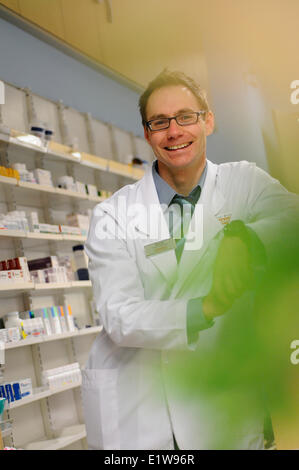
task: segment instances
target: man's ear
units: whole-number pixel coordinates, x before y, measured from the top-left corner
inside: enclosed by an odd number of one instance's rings
[[[210,135],[213,133],[214,129],[215,122],[214,118],[214,114],[210,111],[209,111],[206,116],[205,121],[205,132],[206,136]]]

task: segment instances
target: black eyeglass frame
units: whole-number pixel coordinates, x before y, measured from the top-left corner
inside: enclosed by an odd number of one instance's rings
[[[168,120],[168,124],[167,126],[160,129],[152,129],[151,127],[151,123],[158,120],[160,119],[159,118],[153,119],[149,121],[145,121],[145,125],[153,132],[156,132],[167,129],[170,127],[170,121],[174,119],[178,125],[183,126],[183,127],[186,126],[196,124],[198,121],[199,116],[206,113],[208,111],[202,111],[204,110],[197,112],[193,111],[188,113],[188,112],[180,114],[176,116],[170,117],[171,118],[166,117],[160,118],[161,121],[163,119]],[[189,115],[189,114],[193,114],[197,115],[197,119],[194,123],[182,124],[177,121],[177,120],[180,116]]]

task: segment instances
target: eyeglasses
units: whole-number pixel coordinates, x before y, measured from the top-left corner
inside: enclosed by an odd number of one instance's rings
[[[158,131],[163,130],[169,128],[171,120],[175,119],[176,123],[181,126],[186,126],[190,125],[195,124],[198,122],[198,117],[201,115],[206,113],[206,111],[201,111],[197,112],[193,112],[181,114],[180,115],[168,118],[167,117],[163,118],[154,119],[146,122],[146,126],[152,131]]]

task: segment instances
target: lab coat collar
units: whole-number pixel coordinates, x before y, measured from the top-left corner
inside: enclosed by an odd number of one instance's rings
[[[151,168],[149,168],[140,182],[137,194],[137,203],[141,204],[144,208],[143,212],[140,211],[135,226],[136,230],[147,237],[144,243],[144,246],[164,240],[170,239],[170,235],[167,223],[164,214],[167,207],[161,206],[153,179]],[[170,250],[150,256],[148,258],[162,274],[168,284],[171,286],[176,282],[178,270],[176,255],[174,250]]]
[[[174,287],[173,297],[179,292],[186,279],[190,274],[205,252],[211,239],[224,227],[218,220],[215,215],[219,212],[224,204],[225,199],[217,184],[218,172],[219,166],[208,161],[207,175],[201,196],[196,206],[189,228],[186,239],[193,236],[194,243],[188,244],[186,240],[184,249],[178,269],[178,281]],[[197,224],[196,222],[197,231],[191,233],[192,227],[192,221],[194,228],[195,217],[197,217]]]
[[[175,251],[171,250],[148,257],[164,277],[167,282],[171,284],[176,283],[175,290],[179,289],[181,284],[199,260],[200,257],[207,243],[222,227],[222,226],[215,216],[224,204],[224,198],[217,186],[217,174],[218,166],[207,160],[207,173],[205,182],[200,199],[195,208],[193,219],[197,218],[197,222],[202,220],[202,229],[193,234],[190,232],[194,226],[191,221],[186,239],[192,235],[196,237],[193,240],[195,249],[187,249],[186,243],[179,266],[177,262]],[[145,207],[145,211],[137,219],[135,225],[136,230],[147,236],[144,245],[171,238],[165,217],[164,213],[167,208],[160,205],[159,200],[153,178],[151,168],[146,171],[138,186],[137,201]]]

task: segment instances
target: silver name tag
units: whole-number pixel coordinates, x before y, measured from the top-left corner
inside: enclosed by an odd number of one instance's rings
[[[144,246],[144,249],[146,257],[148,257],[161,253],[168,251],[173,250],[176,248],[175,241],[172,237],[168,239],[157,242]]]

